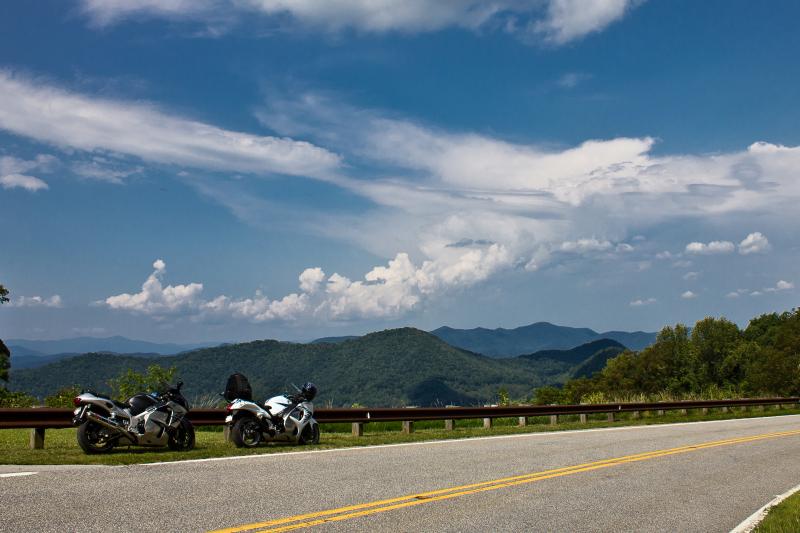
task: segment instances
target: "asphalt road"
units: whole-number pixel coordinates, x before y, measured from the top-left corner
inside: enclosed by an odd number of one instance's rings
[[[298,527],[324,531],[728,531],[769,500],[800,482],[800,415],[770,418],[524,435],[364,448],[135,466],[0,466],[0,531],[204,531],[261,523],[263,528]],[[306,514],[313,516],[286,522],[280,519]]]

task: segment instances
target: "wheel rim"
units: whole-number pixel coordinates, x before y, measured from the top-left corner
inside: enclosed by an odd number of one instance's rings
[[[249,421],[243,424],[241,432],[242,440],[246,445],[250,446],[254,446],[260,442],[260,430],[257,423],[253,421]]]
[[[98,424],[94,423],[90,423],[86,429],[86,434],[87,440],[90,446],[96,449],[104,449],[108,447],[112,444],[110,441],[110,436],[104,428]]]

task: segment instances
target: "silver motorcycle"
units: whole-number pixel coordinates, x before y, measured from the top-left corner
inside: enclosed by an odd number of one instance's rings
[[[234,398],[235,393],[225,393],[226,399],[232,402],[226,406],[227,414],[225,422],[230,429],[231,439],[237,447],[253,448],[263,442],[288,442],[298,444],[318,444],[320,434],[319,425],[313,417],[314,410],[312,401],[318,391],[313,383],[307,383],[294,394],[287,394],[275,396],[265,401],[263,406],[253,401],[249,393],[249,383],[247,387],[248,394],[241,394],[242,397]]]
[[[124,403],[90,392],[83,392],[72,400],[75,406],[73,424],[78,426],[77,435],[78,443],[85,453],[92,454],[110,452],[115,446],[126,445],[153,446],[168,446],[171,450],[180,451],[192,450],[195,443],[195,435],[193,426],[186,416],[189,410],[189,404],[180,391],[183,383],[179,381],[175,387],[169,387],[163,392],[155,392],[148,394],[137,394]]]

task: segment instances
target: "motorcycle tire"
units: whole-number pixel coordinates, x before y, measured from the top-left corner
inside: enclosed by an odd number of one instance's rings
[[[105,428],[95,422],[88,420],[80,425],[77,430],[77,441],[82,450],[87,454],[98,454],[110,452],[113,448],[116,440],[112,438],[103,440],[100,432]]]
[[[231,430],[231,439],[237,447],[252,448],[256,447],[262,441],[262,432],[259,422],[255,419],[249,416],[238,419],[234,424]]]
[[[168,446],[170,450],[177,451],[188,451],[194,448],[195,442],[195,434],[193,426],[190,421],[185,418],[183,418],[173,434],[168,437]]]
[[[319,444],[320,434],[319,425],[315,423],[311,424],[307,424],[302,433],[298,442],[302,445],[313,444]]]

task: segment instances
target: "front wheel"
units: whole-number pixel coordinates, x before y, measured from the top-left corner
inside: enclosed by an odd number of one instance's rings
[[[80,425],[77,430],[77,440],[79,445],[86,454],[94,454],[107,453],[114,447],[115,441],[114,435],[110,434],[109,430],[97,423],[90,420],[87,420]]]
[[[319,426],[315,421],[306,425],[301,434],[298,442],[302,445],[309,444],[319,444],[320,434]]]
[[[175,451],[188,451],[194,448],[195,442],[195,434],[193,426],[189,420],[183,417],[179,425],[169,437],[168,444],[169,449]]]
[[[261,442],[262,434],[259,422],[254,418],[248,416],[238,419],[234,424],[231,431],[231,437],[234,443],[237,447],[254,448]]]

